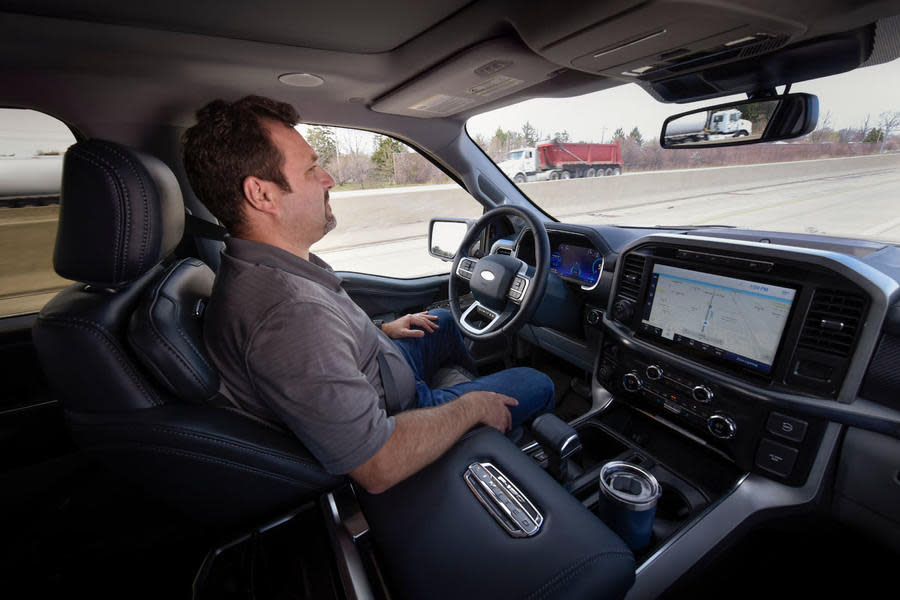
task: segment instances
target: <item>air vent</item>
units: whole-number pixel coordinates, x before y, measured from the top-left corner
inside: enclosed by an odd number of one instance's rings
[[[799,341],[800,347],[827,353],[842,357],[850,357],[866,304],[865,298],[858,294],[841,290],[825,289],[816,289]]]
[[[637,301],[640,291],[644,268],[645,257],[635,254],[630,254],[625,259],[618,290],[618,296],[629,299],[633,302]]]
[[[496,254],[509,256],[513,253],[512,252],[511,248],[502,246],[497,248],[496,253]]]

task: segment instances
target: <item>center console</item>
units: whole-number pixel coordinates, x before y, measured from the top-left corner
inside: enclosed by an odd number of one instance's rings
[[[671,425],[744,469],[795,487],[806,481],[826,423],[804,408],[843,401],[847,374],[870,306],[870,298],[854,281],[826,265],[777,252],[766,254],[752,245],[704,245],[694,240],[645,242],[624,253],[604,325],[608,333],[601,348],[594,374],[596,381],[635,408]]]

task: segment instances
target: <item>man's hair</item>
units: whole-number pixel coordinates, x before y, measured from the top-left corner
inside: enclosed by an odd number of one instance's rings
[[[291,190],[282,172],[284,156],[270,138],[263,122],[269,120],[292,127],[300,121],[299,115],[291,105],[260,96],[250,95],[230,104],[222,100],[212,101],[197,112],[197,124],[187,130],[183,137],[183,160],[187,176],[195,194],[232,234],[239,234],[244,224],[244,203],[243,182],[246,177],[253,176],[276,183],[285,191]]]

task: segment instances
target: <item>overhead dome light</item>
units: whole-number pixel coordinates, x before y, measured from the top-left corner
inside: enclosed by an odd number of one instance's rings
[[[286,73],[278,77],[279,81],[287,85],[299,87],[316,87],[323,84],[324,80],[318,76],[307,73]]]

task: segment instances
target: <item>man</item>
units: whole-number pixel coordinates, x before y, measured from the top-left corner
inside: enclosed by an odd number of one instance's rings
[[[288,425],[330,473],[347,473],[370,493],[382,492],[435,460],[470,428],[482,423],[503,432],[553,405],[553,382],[533,369],[514,369],[443,389],[431,390],[426,382],[438,366],[449,361],[472,365],[457,329],[445,311],[407,315],[378,329],[341,288],[341,282],[328,265],[309,251],[311,246],[337,225],[328,200],[334,181],[318,163],[316,153],[294,128],[300,117],[290,105],[251,95],[232,104],[216,100],[197,112],[198,123],[184,134],[184,164],[194,191],[230,232],[205,318],[205,342],[230,396],[250,413]]]

